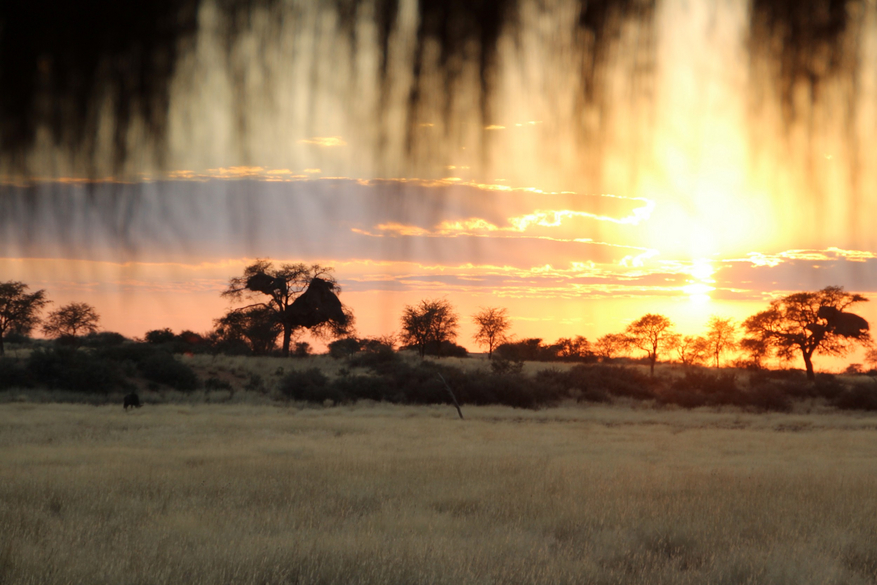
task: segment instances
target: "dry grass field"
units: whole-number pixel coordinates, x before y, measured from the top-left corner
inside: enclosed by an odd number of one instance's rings
[[[459,420],[451,408],[369,405],[329,408],[301,408],[237,404],[151,405],[127,414],[117,405],[7,403],[0,405],[0,583],[179,584],[436,584],[691,583],[848,584],[877,582],[877,416],[849,414],[757,414],[623,407],[562,408],[528,411],[496,407],[465,408],[466,420]]]

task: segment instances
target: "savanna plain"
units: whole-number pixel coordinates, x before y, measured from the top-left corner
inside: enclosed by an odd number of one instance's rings
[[[0,403],[0,583],[161,583],[429,584],[695,583],[877,583],[877,416],[857,412],[757,413],[628,405],[561,406],[534,411],[490,406],[464,408],[465,421],[450,406],[407,406],[365,402],[332,407],[235,403],[153,404],[125,413],[120,405]]]

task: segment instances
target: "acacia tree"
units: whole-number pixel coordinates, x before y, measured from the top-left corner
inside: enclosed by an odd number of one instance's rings
[[[336,299],[340,288],[332,273],[332,268],[316,264],[308,265],[303,263],[291,264],[285,263],[276,268],[270,260],[260,259],[246,267],[242,276],[231,278],[222,296],[235,301],[251,301],[248,305],[232,310],[241,312],[260,307],[269,312],[283,330],[282,356],[289,357],[290,343],[296,330],[307,329],[317,335],[336,337],[346,334],[352,329],[353,313]],[[296,301],[305,294],[314,279],[324,282],[334,299],[333,306],[314,307],[312,318],[303,324],[300,311],[293,307]]]
[[[584,336],[578,335],[572,338],[561,338],[556,341],[553,347],[557,348],[557,357],[564,359],[582,359],[593,355],[590,343]]]
[[[74,338],[83,334],[96,333],[98,329],[100,318],[94,307],[86,303],[72,302],[50,313],[46,318],[42,327],[42,332],[49,337],[56,338]]]
[[[708,352],[714,359],[714,364],[717,369],[720,364],[720,356],[727,351],[731,351],[737,347],[737,326],[733,319],[729,318],[722,318],[714,315],[710,319],[707,326],[707,333],[705,337]]]
[[[650,375],[654,377],[654,369],[659,353],[666,350],[674,339],[674,335],[672,331],[673,324],[666,316],[655,314],[647,314],[627,326],[625,332],[630,345],[646,352],[650,363]]]
[[[265,355],[276,349],[277,339],[283,330],[282,326],[275,318],[274,312],[264,307],[250,307],[245,309],[228,311],[224,316],[214,321],[214,336],[221,341],[245,343],[254,355]]]
[[[402,342],[417,348],[421,357],[425,356],[428,347],[438,347],[445,341],[452,342],[456,340],[459,317],[447,299],[434,299],[432,300],[423,300],[416,306],[406,305],[403,311],[400,338]]]
[[[487,346],[488,350],[488,360],[492,359],[492,354],[496,347],[508,340],[507,332],[511,328],[511,324],[507,309],[503,308],[481,308],[483,309],[471,317],[478,328],[473,338],[477,343]]]
[[[4,354],[3,337],[10,332],[14,332],[26,335],[39,323],[38,312],[51,301],[46,300],[44,290],[39,290],[32,293],[27,293],[28,285],[17,281],[0,282],[0,355]]]
[[[768,309],[750,317],[743,324],[751,345],[755,345],[759,342],[781,359],[789,360],[799,351],[804,363],[808,379],[815,379],[812,358],[816,353],[827,355],[842,356],[849,352],[855,343],[866,345],[870,343],[869,327],[867,322],[857,315],[845,312],[848,307],[869,300],[862,295],[843,292],[843,287],[831,286],[818,291],[794,293],[771,302]]]
[[[681,363],[686,366],[701,364],[705,362],[710,353],[708,342],[704,337],[698,336],[691,336],[673,335],[668,341],[668,348],[674,350],[679,358]]]
[[[760,336],[758,337],[744,337],[738,342],[738,346],[745,357],[738,362],[743,366],[750,369],[759,370],[764,368],[764,360],[767,359],[770,353],[770,345]]]
[[[607,334],[597,339],[595,346],[595,350],[598,356],[604,359],[610,359],[623,352],[628,348],[628,339],[626,335],[622,334]]]

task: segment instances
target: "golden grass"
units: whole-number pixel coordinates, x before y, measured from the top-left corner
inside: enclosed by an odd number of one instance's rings
[[[241,405],[158,405],[125,414],[119,406],[0,404],[0,583],[314,583],[410,584],[541,583],[877,583],[877,418],[860,414],[765,415],[608,407],[523,411],[497,407],[465,408],[466,420],[460,422],[451,408],[374,405],[305,409]]]

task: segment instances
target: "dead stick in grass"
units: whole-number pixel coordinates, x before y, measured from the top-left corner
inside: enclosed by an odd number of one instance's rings
[[[444,378],[439,372],[438,375],[439,377],[445,385],[451,397],[459,415],[460,419],[464,419],[460,406],[450,386]]]

